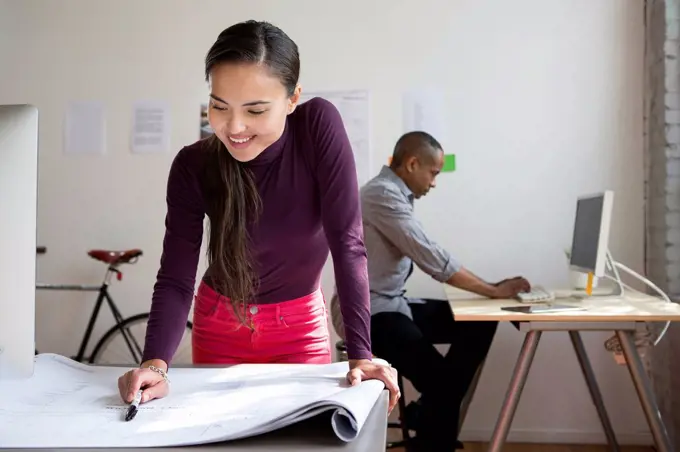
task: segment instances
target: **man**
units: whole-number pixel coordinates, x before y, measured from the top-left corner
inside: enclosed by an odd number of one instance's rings
[[[383,167],[378,175],[361,188],[361,201],[371,297],[371,330],[372,350],[375,355],[390,362],[421,394],[415,441],[410,450],[449,451],[462,447],[457,440],[460,406],[477,370],[487,355],[497,327],[497,322],[456,322],[446,300],[416,299],[406,297],[404,286],[415,265],[436,280],[490,298],[512,298],[522,291],[531,290],[525,278],[516,277],[493,284],[487,283],[462,266],[446,251],[428,237],[421,223],[414,217],[413,202],[435,188],[435,179],[442,169],[444,157],[441,145],[429,134],[417,131],[404,134],[396,144],[390,166]],[[342,331],[337,296],[333,296],[331,307],[336,331]],[[452,344],[444,357],[433,344]]]

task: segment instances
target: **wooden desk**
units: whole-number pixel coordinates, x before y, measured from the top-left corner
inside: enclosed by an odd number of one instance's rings
[[[632,378],[656,445],[658,452],[671,452],[673,448],[654,396],[653,390],[634,342],[634,333],[637,323],[650,322],[680,321],[680,304],[665,302],[661,299],[643,293],[626,290],[624,297],[612,296],[603,296],[584,299],[572,298],[557,298],[554,303],[582,307],[582,310],[530,314],[505,311],[500,307],[523,305],[515,300],[490,300],[449,286],[443,285],[456,321],[507,321],[516,322],[518,329],[526,334],[494,431],[488,450],[492,452],[500,452],[506,439],[542,333],[546,331],[568,331],[577,357],[612,451],[619,449],[602,397],[580,335],[580,331],[614,331],[619,339]]]

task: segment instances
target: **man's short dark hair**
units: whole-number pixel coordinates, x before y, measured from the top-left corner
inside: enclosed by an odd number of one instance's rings
[[[400,137],[395,145],[390,166],[397,169],[410,156],[434,158],[436,154],[442,150],[442,146],[433,136],[426,132],[422,131],[413,131],[404,134]]]

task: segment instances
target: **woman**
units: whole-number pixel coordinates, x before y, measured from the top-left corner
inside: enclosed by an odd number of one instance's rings
[[[166,229],[161,264],[155,284],[142,365],[118,378],[121,397],[129,403],[139,388],[144,388],[142,403],[169,393],[165,373],[182,336],[194,292],[195,277],[202,239],[204,215],[210,219],[208,251],[209,264],[195,296],[192,342],[194,362],[215,364],[284,362],[291,363],[331,363],[331,348],[326,308],[320,289],[320,275],[330,250],[341,300],[350,370],[347,379],[354,385],[365,379],[381,379],[391,392],[390,410],[400,396],[393,369],[371,362],[369,297],[366,260],[355,164],[349,141],[337,108],[319,97],[300,105],[299,58],[297,46],[284,32],[269,23],[250,21],[233,25],[222,32],[206,56],[205,75],[210,87],[209,121],[215,135],[183,148],[173,160],[168,178]]]

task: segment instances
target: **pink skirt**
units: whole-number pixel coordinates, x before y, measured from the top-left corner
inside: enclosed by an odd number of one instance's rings
[[[306,363],[321,364],[330,363],[332,356],[326,306],[320,289],[307,296],[274,304],[251,304],[247,307],[244,325],[239,320],[227,298],[221,297],[205,283],[201,283],[195,297],[193,320],[192,341],[193,363],[198,364],[278,363]]]

